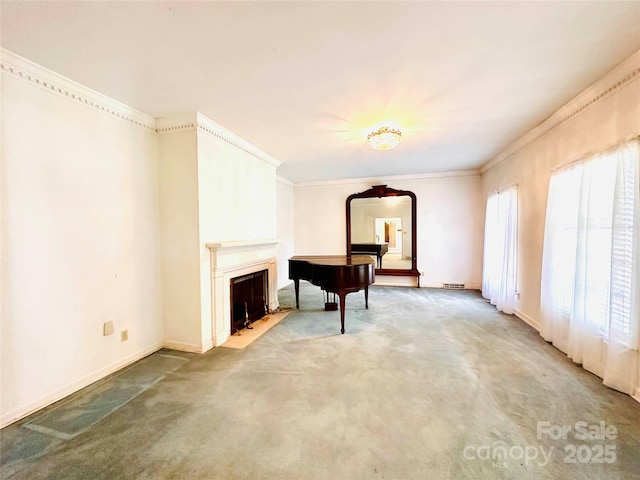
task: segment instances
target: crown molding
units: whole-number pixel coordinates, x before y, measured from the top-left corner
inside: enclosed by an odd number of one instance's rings
[[[0,47],[0,67],[3,74],[7,74],[69,100],[158,134],[167,134],[196,129],[220,139],[249,154],[277,168],[281,162],[245,140],[229,131],[200,113],[190,113],[155,119],[151,116],[139,111],[20,56]]]
[[[198,130],[208,134],[225,142],[230,144],[239,149],[277,168],[281,162],[249,142],[228,130],[202,114],[196,113]]]
[[[223,127],[199,112],[195,112],[160,118],[156,119],[156,131],[160,134],[166,134],[195,129],[199,132],[205,133],[229,144],[277,168],[281,162],[249,142]]]
[[[279,183],[289,186],[294,186],[294,183],[291,181],[282,177],[276,175],[276,181]]]
[[[11,75],[30,84],[79,104],[155,133],[155,122],[154,118],[100,93],[48,69],[12,52],[2,48],[0,52],[0,68],[3,74]]]
[[[182,114],[178,114],[167,117],[155,118],[156,132],[161,135],[170,134],[182,131],[195,130],[197,127],[197,119],[195,113],[186,113]]]
[[[333,185],[356,184],[366,183],[369,184],[378,184],[391,181],[406,180],[415,180],[453,177],[476,176],[480,175],[479,169],[472,169],[466,170],[439,172],[416,174],[391,176],[371,177],[317,181],[293,183],[293,187],[328,186]]]
[[[531,130],[506,147],[503,151],[480,167],[480,173],[485,173],[513,155],[530,143],[536,140],[584,111],[610,94],[622,88],[640,75],[640,49],[600,79],[564,105]]]

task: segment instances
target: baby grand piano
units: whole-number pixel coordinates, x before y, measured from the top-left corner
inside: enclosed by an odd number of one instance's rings
[[[299,308],[299,283],[300,279],[306,280],[319,287],[329,293],[337,294],[340,300],[341,333],[344,334],[345,304],[345,298],[347,294],[364,289],[365,297],[365,305],[368,309],[368,286],[374,283],[374,261],[372,257],[367,255],[355,255],[347,256],[333,255],[331,256],[294,256],[289,259],[289,278],[294,280],[296,301],[296,308]],[[324,309],[328,309],[326,304]]]

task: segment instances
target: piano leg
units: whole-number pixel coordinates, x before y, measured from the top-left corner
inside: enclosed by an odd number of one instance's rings
[[[299,309],[299,279],[294,279],[295,294],[296,302],[296,308]]]
[[[337,293],[339,297],[340,303],[341,330],[341,333],[344,334],[345,330],[345,309],[346,295],[350,293],[356,292],[360,290],[360,288],[348,288],[343,290],[339,290]],[[368,295],[368,286],[365,286],[365,297],[369,296]],[[368,303],[368,300],[365,302]]]
[[[338,293],[340,301],[340,306],[341,328],[341,334],[344,334],[345,330],[345,303],[347,292],[340,291]]]
[[[368,285],[365,285],[364,289],[365,299],[365,306],[367,310],[368,308]]]

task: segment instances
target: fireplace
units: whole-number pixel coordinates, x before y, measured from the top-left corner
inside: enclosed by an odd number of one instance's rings
[[[230,315],[231,321],[231,335],[248,326],[254,321],[264,317],[267,312],[268,276],[268,270],[261,270],[261,271],[236,277],[230,280],[231,309]]]
[[[249,321],[263,317],[266,310],[274,310],[278,309],[277,288],[277,240],[253,240],[249,241],[234,241],[205,244],[210,251],[211,281],[211,300],[210,304],[211,320],[211,346],[221,346],[232,333],[244,327],[248,311]],[[253,289],[251,296],[255,296],[255,300],[242,299],[237,301],[232,300],[232,290],[235,286],[235,290],[249,288]],[[240,286],[236,287],[240,282],[233,283],[237,279],[252,282],[254,287]],[[248,305],[245,312],[245,300]]]

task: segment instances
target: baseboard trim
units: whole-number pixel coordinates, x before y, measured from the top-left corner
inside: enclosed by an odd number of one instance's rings
[[[202,349],[201,353],[204,353],[210,350],[214,347],[213,339],[209,341],[202,345]]]
[[[536,320],[531,317],[520,310],[518,309],[514,309],[514,311],[515,315],[533,328],[537,331],[540,332],[540,323]]]
[[[421,281],[420,288],[428,288],[443,289],[443,283],[430,283],[432,282],[425,283]],[[462,283],[464,284],[464,288],[460,290],[481,290],[481,286],[480,285],[470,284],[466,284]]]
[[[210,341],[203,345],[180,342],[164,341],[162,346],[165,348],[175,350],[187,352],[192,353],[197,353],[201,354],[213,348],[213,343],[214,342]]]
[[[3,428],[33,413],[58,401],[123,368],[161,349],[163,344],[157,343],[133,353],[70,384],[35,400],[22,407],[17,408],[5,413],[0,416],[0,428]]]
[[[539,333],[541,328],[539,321],[534,320],[532,317],[526,314],[518,309],[513,309],[516,316],[536,330]],[[635,400],[640,403],[640,387],[637,387],[634,392],[629,395]]]

